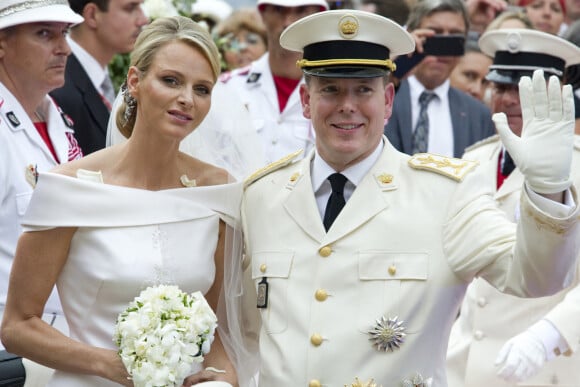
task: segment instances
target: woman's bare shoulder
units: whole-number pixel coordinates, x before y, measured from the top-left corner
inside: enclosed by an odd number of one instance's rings
[[[117,145],[112,147],[103,149],[90,154],[80,159],[58,165],[51,172],[65,175],[73,177],[77,177],[77,170],[82,169],[97,172],[106,169],[111,164],[111,160],[115,159],[115,155],[117,154]]]
[[[187,162],[188,178],[195,180],[197,186],[202,186],[219,185],[233,182],[234,178],[230,175],[228,171],[224,169],[195,158],[188,155]]]

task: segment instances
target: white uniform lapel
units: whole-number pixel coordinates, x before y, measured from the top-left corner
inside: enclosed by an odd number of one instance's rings
[[[306,157],[296,164],[296,171],[291,174],[296,177],[296,181],[289,181],[286,187],[290,192],[283,205],[289,215],[310,237],[319,242],[325,237],[325,231],[318,209],[312,186],[310,169],[311,161],[314,156],[314,149]],[[291,176],[290,180],[294,179]]]

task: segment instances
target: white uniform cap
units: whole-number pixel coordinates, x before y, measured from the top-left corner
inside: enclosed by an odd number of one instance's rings
[[[328,3],[324,0],[257,0],[257,6],[260,10],[260,7],[267,4],[279,6],[284,7],[292,7],[313,6],[319,6],[321,11],[329,9]]]
[[[522,76],[531,76],[534,70],[541,68],[546,76],[555,75],[562,79],[566,67],[580,63],[580,48],[572,43],[554,35],[531,29],[500,29],[484,33],[479,40],[479,45],[483,53],[495,59],[485,79],[499,83],[517,84]]]
[[[0,30],[13,26],[23,24],[41,22],[56,22],[69,23],[72,25],[83,22],[83,18],[71,9],[67,0],[0,0]]]
[[[361,78],[381,76],[395,69],[395,65],[389,58],[413,52],[415,48],[414,40],[410,34],[397,23],[374,13],[347,9],[341,9],[322,12],[307,16],[295,22],[286,28],[281,35],[280,42],[281,46],[289,50],[303,52],[303,59],[298,62],[304,73],[324,77]]]

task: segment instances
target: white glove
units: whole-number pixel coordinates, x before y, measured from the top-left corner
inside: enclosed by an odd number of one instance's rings
[[[573,147],[574,125],[574,103],[571,85],[567,85],[562,88],[557,77],[551,75],[547,88],[542,70],[534,70],[533,79],[529,77],[521,77],[519,84],[519,95],[522,112],[523,127],[521,137],[514,134],[509,128],[505,113],[495,113],[492,117],[501,140],[512,157],[517,167],[523,174],[530,189],[540,194],[550,194],[562,192],[569,188],[572,183],[570,175]]]
[[[499,352],[494,364],[500,367],[496,374],[500,377],[509,382],[521,382],[526,380],[537,373],[547,360],[547,352],[541,339],[529,329],[507,341]]]

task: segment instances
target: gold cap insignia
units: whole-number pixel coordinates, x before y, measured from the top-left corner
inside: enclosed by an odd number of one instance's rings
[[[346,39],[351,39],[357,36],[359,28],[359,23],[357,18],[351,15],[345,15],[340,19],[339,24],[339,32],[341,36]]]

